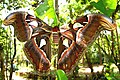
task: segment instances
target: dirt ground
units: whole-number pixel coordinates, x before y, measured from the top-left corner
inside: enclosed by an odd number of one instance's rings
[[[27,70],[21,71],[23,70],[20,70],[13,73],[13,80],[28,80],[30,79],[23,78],[23,75],[30,72],[27,72]],[[87,75],[91,74],[91,72],[90,68],[81,66],[80,67],[79,71],[78,69],[78,74],[83,75],[81,74],[86,74]],[[94,73],[100,72],[101,73],[104,67],[103,65],[96,65],[92,68],[94,69]],[[115,66],[113,65],[111,66],[115,68],[115,71],[117,71]]]

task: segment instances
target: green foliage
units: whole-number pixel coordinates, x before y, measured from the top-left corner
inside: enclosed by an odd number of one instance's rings
[[[118,73],[106,73],[105,76],[107,79],[108,80],[119,80],[120,78],[120,74]]]
[[[117,4],[117,0],[100,0],[97,2],[91,2],[91,6],[92,5],[97,9],[99,10],[106,15],[110,17],[116,8]]]
[[[2,44],[4,49],[6,49],[8,45],[9,41],[9,39],[8,41],[9,37],[6,30],[2,27],[0,27],[0,44]],[[0,26],[1,26],[1,25],[0,24]]]
[[[3,0],[3,2],[1,2],[2,6],[0,7],[5,8],[7,8],[7,10],[14,10],[12,9],[16,10],[21,8],[25,8],[27,4],[28,5],[30,6],[28,0]]]
[[[102,13],[110,17],[115,10],[117,5],[117,0],[65,0],[66,2],[65,4],[64,2],[59,5],[59,18],[60,24],[69,23],[67,22],[71,21],[79,16],[84,15],[90,13],[98,13],[98,10]],[[106,35],[107,37],[106,39],[104,35],[103,32],[101,37],[100,35],[99,42],[94,43],[87,51],[92,63],[95,64],[99,64],[100,58],[102,57],[100,57],[102,54],[103,63],[110,64],[116,63],[114,62],[118,60],[118,62],[119,64],[120,62],[119,53],[117,49],[118,49],[118,43],[116,39],[117,36],[115,34],[114,39],[115,39],[114,44],[114,51],[113,55],[115,55],[115,58],[112,55],[111,50],[112,45],[111,47],[112,42],[111,35],[110,36],[108,32]],[[56,26],[58,26],[58,21],[57,16],[55,10],[54,3],[55,5],[54,0],[35,0],[35,3],[40,2],[40,4],[35,10],[35,15],[39,18],[43,20],[53,27]],[[2,43],[4,48],[5,58],[4,56],[5,61],[10,61],[10,58],[12,55],[14,51],[14,50],[10,48],[14,48],[13,45],[13,41],[14,37],[12,36],[11,35],[9,27],[8,29],[6,29],[1,27],[2,26],[2,22],[0,18],[0,45]],[[27,0],[21,0],[23,1],[17,0],[3,0],[3,3],[1,0],[0,7],[1,12],[0,14],[2,14],[2,10],[6,9],[6,11],[19,9],[20,8],[24,8],[32,6]],[[17,64],[21,67],[21,65],[19,64],[23,63],[24,65],[23,60],[25,55],[23,55],[22,47],[23,47],[24,43],[23,44],[21,47],[20,43],[21,45],[20,41],[19,44],[17,41],[17,62],[18,60]],[[105,73],[104,71],[105,77],[109,80],[118,80],[120,77],[119,78],[120,74],[117,74],[113,73],[112,69],[108,67],[110,67],[110,65],[107,65],[109,66],[105,68],[111,73]],[[57,80],[68,80],[67,76],[66,75],[63,70],[56,70]],[[53,64],[56,57],[56,55],[53,57],[52,58],[51,63]],[[118,20],[117,23],[120,28],[120,20]],[[118,19],[120,19],[119,14],[120,16],[120,12],[117,12],[118,16]],[[75,71],[78,73],[78,69],[76,67]],[[7,64],[7,69],[9,69],[8,66]],[[119,0],[119,4],[120,6],[120,2]],[[119,38],[120,38],[120,37],[118,34]],[[114,60],[116,58],[117,60]],[[1,80],[1,75],[0,78]],[[8,58],[9,60],[7,60]],[[99,2],[96,2],[97,1]],[[93,8],[94,7],[96,8]],[[78,64],[79,66],[79,63]]]
[[[35,13],[37,17],[42,19],[47,18],[48,18],[50,23],[47,23],[53,27],[58,25],[58,21],[57,17],[54,6],[54,1],[52,0],[44,0],[44,2],[41,2],[41,3],[38,8],[35,9]]]
[[[59,16],[60,24],[68,23],[69,22],[76,18],[78,16],[79,16],[83,15],[82,11],[83,13],[86,5],[87,6],[88,3],[87,3],[84,5],[82,5],[82,1],[83,2],[87,0],[67,0],[65,4],[63,1],[63,4],[62,2],[60,6],[59,4]]]
[[[62,70],[58,70],[56,71],[57,79],[58,80],[68,80],[68,79],[64,71]]]

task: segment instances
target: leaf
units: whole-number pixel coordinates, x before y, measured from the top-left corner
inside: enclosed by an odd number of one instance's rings
[[[97,9],[101,11],[103,13],[108,16],[111,16],[114,11],[116,8],[117,4],[117,0],[100,0],[97,2],[91,2],[91,6],[92,5]]]
[[[52,24],[49,26],[53,25],[51,26],[57,26],[58,25],[58,21],[57,16],[55,12],[54,4],[53,0],[44,0],[44,2],[40,4],[38,8],[35,9],[35,15],[39,18],[43,20],[43,19],[47,17],[49,21],[53,20]]]
[[[57,70],[56,72],[57,76],[57,80],[68,80],[68,79],[64,71],[62,70]]]
[[[42,17],[49,8],[47,1],[48,0],[44,0],[44,3],[41,3],[38,8],[36,8],[35,12],[37,16],[37,17],[41,18],[41,15]]]

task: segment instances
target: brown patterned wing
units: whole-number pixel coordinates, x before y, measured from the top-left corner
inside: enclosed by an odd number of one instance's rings
[[[41,72],[45,72],[49,71],[50,66],[50,62],[46,56],[45,52],[39,48],[35,41],[35,38],[32,38],[32,39],[26,42],[23,49],[27,57],[32,63],[32,65],[33,63],[37,71]]]
[[[75,38],[77,39],[73,40],[72,39],[71,37],[72,36],[74,35],[70,33],[72,33],[73,32],[65,33],[61,32],[62,35],[66,37],[68,37],[68,39],[71,39],[72,41],[72,44],[69,46],[71,47],[69,47],[63,51],[61,56],[59,60],[58,61],[58,69],[62,69],[63,70],[68,74],[70,74],[71,71],[74,70],[74,69],[77,64],[77,63],[84,53],[84,52],[87,48],[89,46],[93,43],[98,36],[101,31],[104,30],[112,30],[116,29],[116,25],[114,21],[111,19],[103,15],[99,14],[90,14],[83,17],[78,18],[80,19],[75,20],[75,24],[76,22],[81,23],[85,26],[81,29],[78,29],[75,34],[76,36]],[[64,32],[66,32],[65,30]],[[70,37],[69,34],[70,35],[71,35]]]
[[[32,34],[32,30],[31,25],[30,27],[27,21],[26,23],[26,18],[27,20],[28,16],[31,16],[31,18],[34,17],[30,15],[26,12],[22,11],[17,11],[19,12],[14,12],[10,14],[6,17],[4,21],[4,25],[8,26],[9,25],[13,25],[15,31],[15,35],[16,35],[18,40],[22,42],[26,41],[30,39]]]

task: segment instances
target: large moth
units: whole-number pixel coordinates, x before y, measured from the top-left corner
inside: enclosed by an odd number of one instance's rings
[[[70,28],[66,28],[65,26],[60,27],[60,32],[58,29],[57,33],[61,35],[58,36],[60,36],[59,41],[60,41],[59,48],[59,56],[57,65],[57,69],[61,69],[65,71],[68,75],[71,71],[73,71],[78,62],[81,58],[88,46],[90,46],[95,40],[98,36],[101,31],[106,30],[110,30],[108,31],[115,30],[116,28],[116,23],[111,19],[101,14],[89,14],[84,16],[83,16],[75,20],[73,24],[71,23],[68,25],[69,27]],[[47,48],[41,47],[43,48],[39,48],[39,42],[36,42],[36,39],[39,38],[46,36],[49,42],[50,35],[53,33],[52,28],[53,27],[51,27],[41,20],[37,18],[34,17],[26,12],[24,12],[18,11],[20,12],[15,12],[8,15],[4,21],[4,24],[7,25],[13,25],[15,29],[16,35],[19,41],[23,42],[26,41],[25,45],[24,46],[24,50],[29,60],[34,64],[37,71],[42,72],[48,72],[46,71],[50,70],[50,59],[46,53],[51,51],[49,51],[51,47],[45,45],[45,46],[50,48]],[[62,41],[66,38],[69,42],[69,46],[64,46]],[[78,23],[82,24],[82,29],[81,27],[75,28],[72,26],[76,23]],[[36,26],[28,24],[33,21],[36,21],[38,25]]]
[[[74,30],[69,29],[67,30],[62,31],[62,28],[61,30],[61,34],[65,35],[64,36],[69,38],[70,39],[71,39],[72,43],[70,46],[61,53],[61,57],[58,62],[58,68],[63,70],[67,73],[69,74],[71,70],[72,71],[74,69],[77,64],[77,63],[84,53],[84,52],[87,48],[89,46],[93,43],[98,36],[101,31],[104,30],[114,30],[116,29],[116,25],[114,21],[111,19],[103,15],[99,14],[89,14],[83,17],[81,17],[75,20],[75,24],[77,22],[83,24],[84,24],[82,30],[81,28],[76,31]],[[75,38],[73,38],[74,36],[75,34]],[[72,40],[71,38],[72,37]]]

